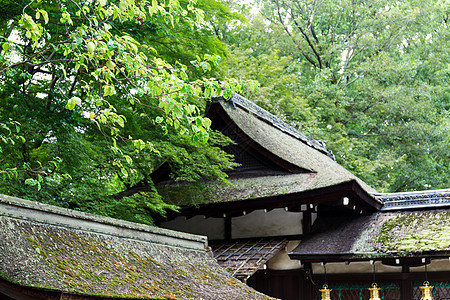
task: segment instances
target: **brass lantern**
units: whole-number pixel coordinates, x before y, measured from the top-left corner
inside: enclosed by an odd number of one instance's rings
[[[381,300],[380,296],[379,295],[380,287],[379,289],[376,283],[372,283],[372,286],[369,288],[368,289],[370,293],[370,296],[369,300]]]
[[[328,289],[328,285],[326,284],[324,284],[322,289],[318,290],[321,292],[321,300],[331,300],[330,294],[331,290],[332,289]]]
[[[428,281],[425,281],[423,286],[420,286],[420,288],[422,291],[422,295],[421,300],[433,300],[432,294],[433,286],[430,286]]]

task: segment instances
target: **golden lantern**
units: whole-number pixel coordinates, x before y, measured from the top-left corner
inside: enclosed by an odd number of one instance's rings
[[[328,289],[328,285],[326,284],[324,284],[322,289],[318,290],[321,292],[321,299],[324,300],[331,300],[330,294],[331,290],[332,289]]]
[[[430,286],[428,281],[425,281],[424,284],[424,286],[420,286],[420,288],[422,291],[422,295],[421,300],[433,300],[432,294],[433,286]]]
[[[370,297],[369,300],[381,300],[380,296],[379,295],[380,288],[378,288],[376,283],[372,283],[372,286],[369,288],[368,289],[370,293]]]

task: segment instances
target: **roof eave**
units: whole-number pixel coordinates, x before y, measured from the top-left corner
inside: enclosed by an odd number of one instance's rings
[[[322,188],[289,194],[285,194],[259,198],[255,198],[237,201],[202,204],[194,206],[187,206],[183,207],[177,212],[168,212],[167,217],[169,219],[179,216],[192,217],[198,215],[204,215],[208,217],[221,217],[225,214],[227,216],[236,216],[241,215],[243,211],[249,212],[260,209],[268,209],[297,207],[303,204],[318,204],[333,201],[342,197],[348,193],[351,192],[358,196],[362,201],[366,210],[379,210],[383,205],[368,193],[354,180],[350,180],[336,185]]]
[[[408,265],[413,266],[414,262],[420,260],[421,263],[415,263],[418,265],[422,264],[423,266],[422,260],[429,262],[430,259],[448,259],[450,256],[450,250],[429,250],[431,251],[415,252],[410,253],[402,252],[397,252],[381,253],[377,252],[363,253],[312,253],[304,254],[292,252],[288,253],[291,260],[299,260],[302,262],[317,263],[321,262],[336,263],[343,262],[347,263],[351,262],[374,261],[381,261],[387,265]]]

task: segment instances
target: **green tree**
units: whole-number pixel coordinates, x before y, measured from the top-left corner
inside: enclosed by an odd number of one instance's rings
[[[27,1],[4,15],[1,21],[9,26],[2,28],[2,49],[0,57],[0,171],[2,178],[0,192],[77,209],[143,222],[151,222],[150,211],[163,213],[165,209],[173,207],[164,203],[155,191],[149,175],[162,161],[168,161],[176,172],[172,176],[192,181],[200,177],[225,179],[225,175],[221,170],[232,167],[231,157],[222,151],[217,145],[228,141],[209,129],[210,121],[202,116],[202,104],[214,93],[223,90],[228,94],[238,85],[232,82],[221,83],[205,77],[216,68],[223,46],[200,24],[209,20],[194,2],[163,1],[137,2],[133,0],[86,2],[73,0]],[[186,39],[191,41],[185,48],[165,46],[182,44]],[[203,1],[201,5],[212,4],[216,1]],[[223,19],[231,15],[224,9]]]
[[[333,149],[339,162],[381,191],[399,191],[449,187],[448,171],[449,167],[448,145],[449,75],[448,19],[449,7],[442,1],[371,1],[337,1],[317,0],[313,1],[259,0],[262,19],[255,17],[253,21],[257,26],[243,26],[227,39],[233,48],[252,49],[238,62],[230,61],[230,69],[239,68],[240,64],[256,62],[249,77],[259,77],[260,63],[267,61],[266,56],[275,49],[281,57],[293,57],[282,72],[296,77],[295,87],[286,84],[284,92],[269,88],[269,109],[279,114],[276,104],[284,99],[295,98],[297,101],[288,100],[294,107],[301,98],[300,109],[312,115],[284,113],[285,117],[306,133],[329,142],[328,147]],[[288,90],[296,93],[298,97],[287,97]],[[284,65],[283,59],[270,64]]]

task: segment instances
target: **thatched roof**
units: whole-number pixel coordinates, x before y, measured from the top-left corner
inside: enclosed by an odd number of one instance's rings
[[[234,176],[229,179],[231,185],[220,182],[207,182],[192,184],[168,182],[161,182],[157,184],[158,190],[166,201],[179,204],[218,203],[296,194],[311,191],[337,186],[344,183],[355,182],[367,196],[373,200],[373,205],[382,204],[369,194],[376,191],[337,163],[333,158],[331,152],[327,150],[323,142],[316,141],[300,133],[277,118],[239,95],[233,95],[229,101],[219,97],[212,103],[207,114],[212,118],[213,125],[219,121],[227,125],[226,131],[231,131],[235,134],[245,138],[246,144],[242,148],[263,153],[264,158],[279,164],[287,170],[284,174],[264,174],[253,176]]]
[[[303,169],[308,170],[312,173],[316,174],[312,180],[307,183],[302,185],[301,190],[309,190],[334,185],[352,180],[357,180],[362,187],[369,192],[375,192],[375,190],[366,184],[351,173],[341,166],[321,150],[319,150],[301,139],[288,132],[282,131],[272,123],[269,123],[255,115],[247,112],[243,106],[235,103],[236,108],[229,102],[219,101],[216,105],[220,105],[235,124],[256,143],[275,155]],[[233,97],[230,101],[234,101]]]
[[[206,237],[176,232],[97,216],[36,203],[16,198],[0,195],[0,296],[11,294],[19,295],[24,299],[31,295],[37,299],[52,299],[69,295],[68,299],[82,299],[86,296],[96,299],[107,297],[124,298],[167,299],[266,299],[270,298],[253,290],[232,277],[218,265],[206,248]]]
[[[317,220],[310,237],[303,240],[298,247],[290,253],[291,258],[295,259],[315,261],[340,261],[378,258],[443,256],[447,257],[450,252],[450,210],[422,210],[417,211],[378,212],[368,216],[352,217],[344,216],[338,217],[326,216]]]

